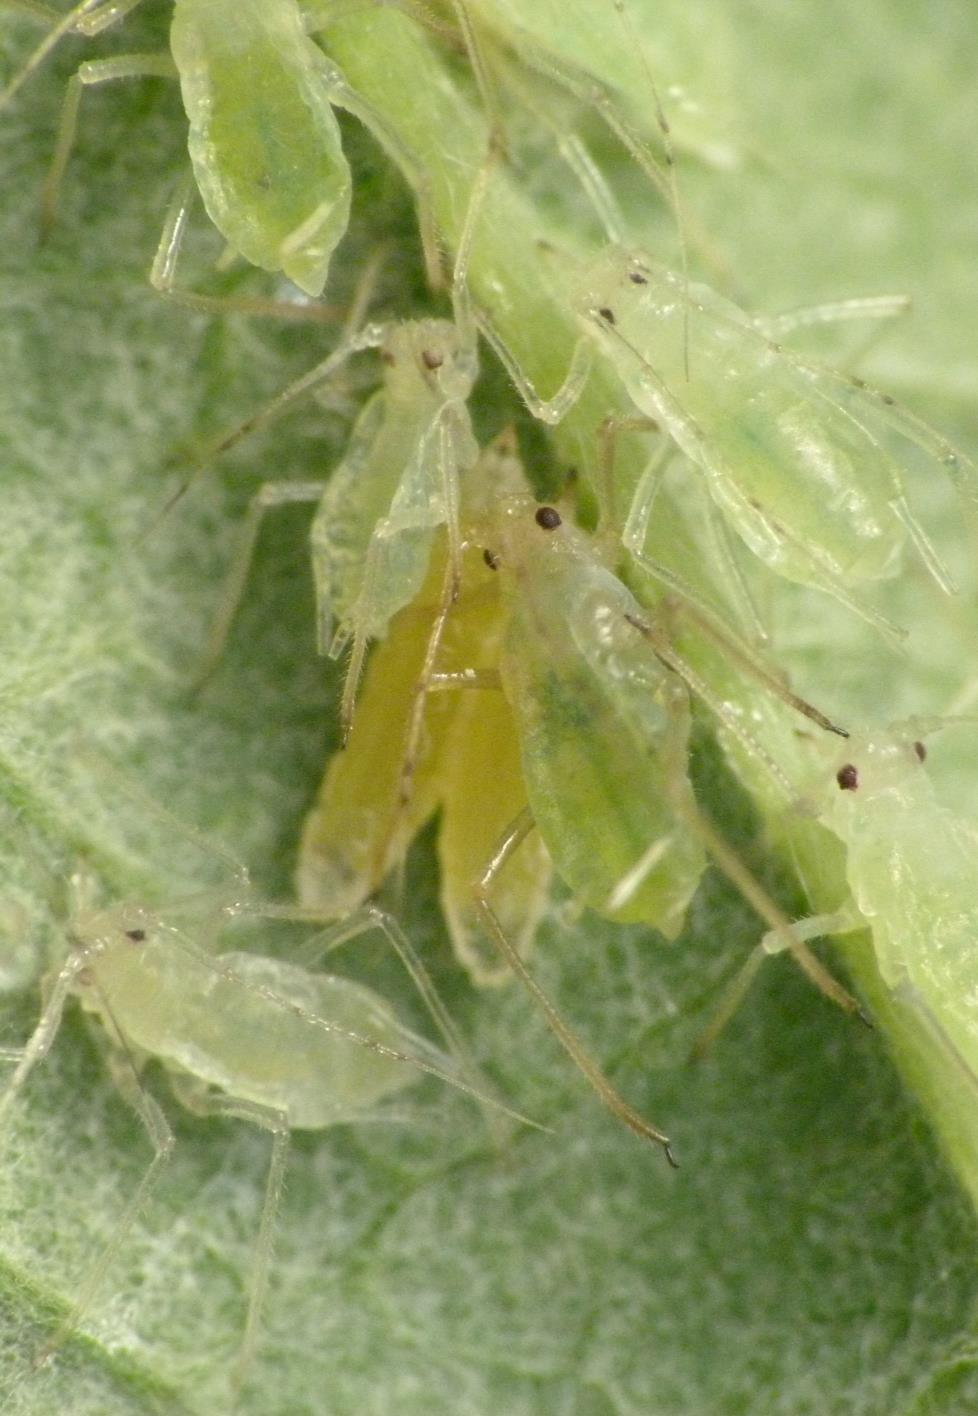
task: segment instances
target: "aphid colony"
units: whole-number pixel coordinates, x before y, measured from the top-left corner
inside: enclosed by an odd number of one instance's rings
[[[340,921],[329,943],[378,927],[405,961],[443,1036],[444,1051],[407,1029],[375,992],[333,975],[248,953],[212,953],[157,914],[132,905],[77,909],[39,1022],[0,1100],[3,1118],[54,1041],[66,1001],[76,995],[107,1036],[114,1074],[152,1139],[154,1160],[49,1352],[88,1307],[173,1143],[167,1121],[138,1078],[145,1060],[161,1061],[181,1102],[200,1114],[237,1115],[271,1131],[273,1151],[237,1381],[254,1353],[290,1131],[358,1119],[427,1071],[498,1109],[399,926],[368,903],[436,811],[442,906],[457,955],[478,984],[519,976],[563,1046],[616,1117],[672,1155],[667,1136],[623,1099],[538,983],[526,958],[555,873],[578,901],[613,921],[642,923],[674,939],[710,858],[739,887],[767,925],[763,951],[788,949],[821,990],[850,1012],[858,1005],[808,950],[807,939],[870,925],[886,983],[910,990],[973,1075],[973,1009],[945,1010],[948,990],[965,995],[960,925],[935,945],[921,921],[972,878],[973,833],[930,799],[921,753],[900,730],[852,740],[820,807],[823,822],[847,847],[851,906],[793,926],[697,806],[687,766],[693,705],[698,703],[791,805],[796,787],[751,729],[743,706],[757,696],[835,746],[844,729],[785,685],[748,587],[759,577],[779,577],[827,592],[888,636],[898,634],[863,591],[896,571],[908,537],[943,590],[951,579],[908,504],[901,471],[885,440],[890,426],[943,466],[966,501],[978,501],[978,469],[890,399],[784,349],[790,323],[756,319],[685,271],[672,272],[641,250],[555,238],[519,191],[495,124],[512,45],[536,69],[593,105],[661,190],[676,190],[598,80],[518,34],[491,4],[453,6],[485,109],[458,95],[434,41],[408,6],[343,11],[279,0],[234,6],[175,0],[170,58],[121,57],[84,64],[72,81],[43,206],[50,222],[73,141],[82,87],[115,78],[176,73],[184,96],[194,177],[210,217],[235,253],[319,296],[348,219],[351,183],[333,107],[358,116],[400,167],[417,199],[427,268],[438,274],[438,240],[453,253],[452,319],[383,320],[352,329],[319,367],[219,444],[221,450],[365,351],[379,350],[383,376],[326,483],[268,483],[254,497],[207,658],[212,669],[231,623],[264,510],[291,501],[315,501],[311,543],[320,648],[349,655],[340,714],[346,747],[333,758],[301,839],[297,907],[260,905],[243,889],[221,907],[224,915]],[[577,472],[560,498],[537,501],[508,428],[480,450],[470,417],[481,328],[533,414],[554,427],[558,452]],[[68,31],[95,34],[133,9],[139,0],[84,0],[52,30],[0,104]],[[188,204],[177,200],[154,263],[154,283],[170,289]],[[620,226],[591,159],[575,145],[571,163],[607,228]],[[886,884],[899,863],[909,924],[898,927]],[[895,863],[911,803],[922,834]],[[474,20],[499,31],[489,70]],[[823,311],[825,318],[890,312],[854,304]],[[613,26],[625,22],[621,3],[595,3]],[[678,474],[688,491],[676,501],[667,482]]]

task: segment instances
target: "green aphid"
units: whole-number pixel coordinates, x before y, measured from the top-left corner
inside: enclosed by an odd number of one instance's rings
[[[384,1101],[429,1073],[509,1116],[481,1082],[419,959],[393,919],[368,908],[315,936],[316,957],[370,929],[379,930],[404,963],[445,1037],[451,1056],[405,1026],[379,994],[353,980],[251,952],[212,952],[171,920],[134,903],[106,909],[78,908],[64,933],[63,952],[45,986],[43,1011],[0,1097],[0,1131],[34,1070],[54,1045],[66,1004],[75,997],[91,1018],[114,1080],[142,1123],[154,1153],[142,1179],[120,1214],[110,1239],[81,1282],[71,1311],[36,1356],[39,1362],[50,1356],[87,1314],[173,1150],[176,1140],[163,1112],[142,1081],[143,1067],[152,1062],[163,1067],[178,1100],[196,1114],[245,1120],[271,1133],[272,1151],[252,1270],[246,1324],[230,1382],[235,1389],[243,1382],[255,1352],[272,1257],[275,1223],[283,1188],[291,1132],[384,1118]],[[322,926],[330,916],[314,910],[250,900],[243,875],[215,913],[221,921],[272,919],[302,921]]]
[[[246,0],[233,4],[204,0],[175,0],[170,36],[171,56],[132,54],[84,63],[69,82],[59,138],[43,201],[45,224],[51,222],[61,178],[73,144],[82,88],[120,78],[178,76],[189,125],[189,152],[197,184],[209,215],[231,249],[256,266],[284,274],[311,297],[322,293],[333,252],[348,224],[352,183],[334,110],[336,72],[305,32],[301,10],[295,0]],[[83,0],[51,31],[0,96],[2,108],[62,36],[72,31],[96,35],[134,10],[141,0]]]

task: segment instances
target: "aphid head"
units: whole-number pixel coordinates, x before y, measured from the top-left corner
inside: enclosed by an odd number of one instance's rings
[[[590,265],[579,281],[580,296],[576,302],[579,313],[587,319],[597,319],[613,327],[618,326],[640,308],[644,320],[667,312],[686,297],[681,277],[656,264],[641,251],[609,245]]]
[[[393,325],[383,347],[382,357],[389,370],[388,387],[395,395],[401,390],[408,399],[416,395],[420,387],[429,389],[438,399],[466,399],[477,374],[476,350],[464,346],[458,327],[449,321],[429,319]]]
[[[895,728],[886,733],[851,738],[845,745],[844,758],[836,763],[834,796],[841,794],[851,802],[864,804],[888,794],[907,794],[919,780],[927,750],[922,740],[912,734],[912,725],[908,725],[908,731]]]
[[[544,571],[547,565],[574,555],[580,534],[565,509],[549,503],[540,505],[530,494],[504,496],[495,502],[485,536],[487,550],[484,557],[491,569],[508,569],[520,574],[528,569],[536,574]]]
[[[82,911],[73,916],[68,933],[68,941],[71,949],[89,955],[93,960],[117,950],[123,953],[142,948],[152,939],[157,920],[141,906],[121,905],[111,909]]]

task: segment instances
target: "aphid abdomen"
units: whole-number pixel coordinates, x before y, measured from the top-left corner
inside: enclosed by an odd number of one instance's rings
[[[127,1046],[232,1097],[285,1113],[292,1127],[315,1128],[356,1118],[385,1096],[416,1080],[418,1073],[409,1063],[381,1054],[343,1034],[343,1030],[411,1056],[428,1046],[410,1036],[379,997],[353,981],[302,969],[283,961],[246,953],[228,953],[209,959],[182,945],[177,932],[168,928],[137,942],[120,933],[105,950],[94,967],[94,984],[84,1002],[102,1015],[111,1036],[121,1031]]]
[[[233,5],[177,0],[171,30],[171,45],[190,126],[189,149],[197,182],[209,215],[231,246],[256,266],[282,271],[310,296],[322,293],[332,252],[348,224],[351,182],[337,122],[329,101],[322,56],[304,31],[300,10],[293,0],[241,0]]]
[[[684,779],[689,710],[673,699],[667,671],[625,616],[643,614],[621,582],[584,553],[575,555],[577,533],[564,527],[546,543],[527,546],[525,559],[516,571],[519,587],[501,666],[505,688],[517,722],[528,801],[558,873],[587,904],[616,920],[645,922],[674,937],[705,865],[701,842],[676,818],[676,791],[690,791]]]
[[[711,491],[749,547],[782,575],[802,583],[816,583],[822,578],[877,580],[895,573],[904,541],[903,527],[892,509],[893,486],[899,472],[888,456],[847,413],[825,400],[765,384],[760,377],[742,377],[699,410],[695,397],[691,406],[703,424],[713,417],[715,457],[723,459],[725,475],[712,477]]]
[[[749,548],[778,575],[845,595],[850,580],[877,580],[894,573],[905,538],[905,527],[893,506],[902,496],[898,467],[869,431],[770,339],[746,313],[704,285],[692,284],[686,292],[681,278],[634,253],[611,249],[596,262],[578,299],[578,313],[615,366],[638,410],[659,422],[705,477],[712,497]]]

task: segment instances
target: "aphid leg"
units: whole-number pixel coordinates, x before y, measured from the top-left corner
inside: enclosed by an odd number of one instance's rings
[[[776,903],[705,814],[692,802],[684,789],[685,775],[681,768],[671,795],[676,812],[699,837],[712,860],[769,928],[736,977],[714,1020],[709,1024],[694,1048],[694,1055],[701,1055],[715,1039],[739,1005],[765,955],[775,951],[770,941],[777,940],[776,951],[787,950],[798,967],[821,992],[847,1014],[866,1020],[866,1016],[857,1000],[841,985],[807,947],[806,939],[818,935],[822,930],[806,931],[804,921],[800,930]]]
[[[80,28],[85,16],[102,8],[103,0],[82,0],[79,4],[59,18],[58,22],[52,27],[8,84],[0,93],[0,112],[8,104],[23,84],[42,63],[64,36]]]
[[[559,388],[548,398],[543,398],[510,351],[485,311],[479,310],[476,314],[476,320],[481,333],[493,349],[509,375],[520,396],[533,417],[548,425],[559,424],[578,400],[593,368],[594,357],[592,342],[584,335],[575,343],[568,372]]]
[[[754,323],[769,338],[774,339],[789,336],[798,330],[815,327],[819,325],[868,320],[882,320],[899,317],[908,313],[912,302],[907,295],[884,295],[880,296],[857,297],[799,307],[773,315],[754,316]]]
[[[736,551],[731,529],[712,497],[707,497],[706,519],[713,554],[721,568],[721,576],[728,587],[740,618],[754,639],[763,646],[770,642],[770,637]]]
[[[104,0],[91,9],[86,9],[85,14],[76,22],[75,29],[78,33],[92,37],[111,27],[138,7],[142,0]]]
[[[623,527],[618,516],[614,467],[618,437],[625,432],[661,432],[658,422],[649,417],[611,415],[603,421],[598,432],[598,465],[603,498],[602,518],[637,564],[654,579],[679,595],[683,601],[692,605],[721,632],[735,639],[740,638],[720,612],[696,589],[678,573],[647,554],[645,547],[649,526],[671,448],[670,442],[666,439],[652,456],[639,481]],[[746,584],[723,533],[726,525],[718,515],[710,521],[717,556],[728,572],[727,579],[742,614],[762,642],[767,638]],[[741,640],[742,651],[749,653],[749,645]],[[710,498],[711,519],[713,505]]]
[[[421,668],[413,689],[404,750],[399,776],[398,797],[402,808],[407,806],[413,796],[413,784],[418,761],[427,697],[431,689],[437,660],[453,603],[456,599],[454,567],[448,561],[437,610],[433,620]],[[385,859],[390,841],[389,836],[383,851]],[[394,834],[396,823],[392,820],[390,835]]]
[[[429,178],[415,156],[381,115],[348,84],[341,72],[326,56],[321,55],[321,67],[330,103],[352,114],[371,134],[404,174],[417,202],[419,230],[427,280],[431,290],[441,290],[444,284],[441,255]]]
[[[201,1117],[217,1117],[246,1121],[270,1133],[272,1142],[270,1159],[250,1278],[246,1319],[237,1355],[231,1370],[230,1381],[232,1392],[238,1392],[244,1384],[255,1354],[268,1283],[276,1226],[286,1173],[290,1140],[289,1120],[285,1112],[243,1100],[221,1097],[206,1092],[191,1079],[174,1074],[171,1081],[176,1096],[187,1109]]]
[[[806,361],[786,352],[787,357],[818,386],[824,380],[856,396],[864,407],[868,407],[888,425],[940,465],[967,509],[972,512],[978,501],[978,463],[962,451],[951,444],[935,429],[892,397],[860,377]],[[914,539],[930,570],[932,561],[940,565],[939,559],[932,547],[925,554],[921,545],[929,545],[919,527]],[[905,502],[902,485],[894,478],[894,502]],[[911,514],[894,506],[901,518]]]
[[[121,79],[158,78],[173,79],[178,75],[172,59],[168,54],[130,54],[83,63],[67,83],[56,145],[41,193],[39,226],[41,241],[47,240],[56,221],[58,200],[62,182],[75,141],[82,93],[86,87]]]
[[[141,1086],[130,1056],[123,1043],[121,1049],[114,1053],[116,1082],[142,1122],[153,1145],[154,1156],[118,1221],[111,1237],[85,1278],[70,1312],[37,1354],[34,1364],[39,1365],[48,1359],[88,1310],[114,1257],[147,1197],[173,1147],[173,1135],[159,1107]],[[20,1061],[0,1100],[0,1127],[34,1066],[46,1057],[58,1032],[67,998],[80,984],[91,966],[91,954],[83,948],[76,948],[65,961],[48,995],[39,1020],[21,1056]]]
[[[641,1138],[662,1147],[670,1164],[677,1165],[668,1137],[639,1114],[617,1091],[538,982],[503,929],[491,905],[489,896],[494,880],[534,827],[532,815],[527,807],[516,819],[504,834],[481,875],[473,884],[474,898],[485,929],[512,971],[520,980],[543,1013],[552,1032],[611,1113]]]
[[[739,716],[723,698],[717,695],[701,676],[675,649],[666,635],[647,620],[625,615],[628,622],[648,640],[653,651],[663,664],[674,672],[717,718],[748,755],[758,762],[781,792],[787,802],[793,801],[794,793],[790,783],[782,770],[761,744],[744,727]]]
[[[221,659],[247,583],[261,526],[268,510],[287,505],[317,503],[321,500],[325,484],[314,482],[272,482],[262,484],[251,498],[240,530],[238,544],[233,555],[199,665],[191,681],[192,692],[199,692],[210,679]]]
[[[128,1049],[120,1034],[114,1039],[110,1055],[113,1080],[120,1093],[139,1118],[152,1145],[154,1154],[141,1179],[125,1205],[111,1235],[82,1281],[71,1309],[36,1354],[33,1365],[39,1366],[48,1360],[82,1321],[94,1302],[113,1263],[140,1212],[144,1207],[174,1147],[174,1135],[159,1105],[143,1086]]]
[[[18,1064],[0,1096],[0,1134],[13,1103],[35,1066],[47,1056],[60,1027],[65,1003],[88,959],[80,951],[68,958],[58,973],[46,997],[40,1017],[24,1048],[10,1051],[10,1055],[18,1058]]]
[[[188,172],[168,208],[160,238],[149,273],[149,281],[158,294],[175,304],[200,312],[221,314],[236,313],[297,323],[335,324],[344,317],[338,306],[310,299],[298,301],[239,295],[208,295],[176,285],[176,269],[185,234],[195,189],[192,174]],[[358,294],[367,277],[375,279],[382,253],[378,253],[367,265],[357,288]],[[345,333],[351,324],[348,314],[344,324]],[[354,307],[358,307],[358,295],[354,295]]]
[[[718,628],[713,619],[703,617],[695,604],[668,604],[666,610],[676,614],[684,614],[695,623],[698,629],[724,653],[754,678],[774,696],[827,732],[845,738],[850,737],[849,731],[838,725],[812,704],[791,690],[780,675],[769,668],[736,639],[731,638],[727,630]],[[679,672],[686,677],[688,666],[682,663]]]

